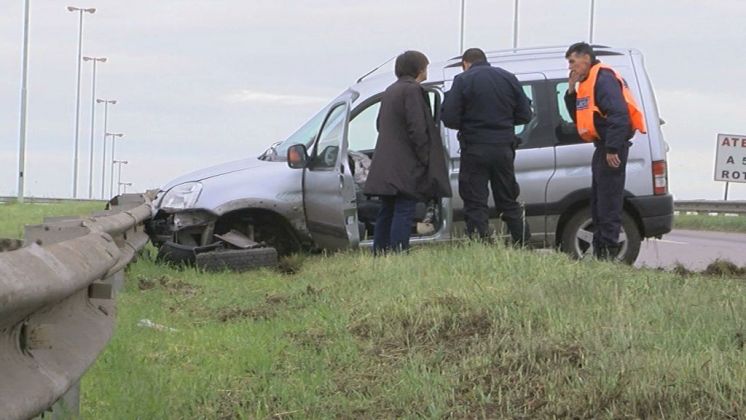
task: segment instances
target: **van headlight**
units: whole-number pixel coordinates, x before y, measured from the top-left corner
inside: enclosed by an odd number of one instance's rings
[[[193,207],[200,195],[202,188],[202,184],[198,182],[187,182],[189,183],[180,184],[170,189],[165,195],[161,201],[160,208],[174,210],[180,210]]]

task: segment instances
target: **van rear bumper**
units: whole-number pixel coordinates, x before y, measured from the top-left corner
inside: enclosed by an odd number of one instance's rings
[[[669,194],[656,196],[628,197],[626,201],[631,205],[640,217],[643,232],[642,237],[657,237],[670,232],[672,230],[674,215],[674,209],[673,196]]]

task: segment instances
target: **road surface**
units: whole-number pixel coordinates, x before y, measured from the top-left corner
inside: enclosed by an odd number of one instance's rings
[[[729,260],[739,266],[746,266],[746,234],[735,233],[681,230],[674,230],[659,240],[651,239],[643,242],[635,267],[672,268],[677,262],[683,264],[688,270],[701,271],[717,258]]]

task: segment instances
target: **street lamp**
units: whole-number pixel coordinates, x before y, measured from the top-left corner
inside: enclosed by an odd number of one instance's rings
[[[591,0],[590,5],[590,13],[589,34],[589,44],[593,44],[594,29],[595,11],[595,0]]]
[[[91,109],[91,126],[90,137],[89,180],[88,199],[92,198],[93,186],[93,167],[94,145],[95,112],[95,102],[96,80],[96,71],[98,62],[105,63],[108,59],[104,57],[89,57],[87,56],[82,58],[84,62],[93,61],[92,86]]]
[[[132,183],[130,182],[120,182],[119,185],[124,187],[122,191],[120,191],[120,194],[126,194],[127,192],[127,188],[128,186],[132,186]]]
[[[25,153],[27,113],[27,91],[28,69],[29,28],[30,8],[30,0],[25,0],[24,15],[23,50],[22,73],[21,101],[20,120],[19,147],[18,183],[17,199],[19,203],[23,203],[24,192],[25,160]]]
[[[79,33],[78,40],[77,63],[77,76],[76,99],[75,133],[74,146],[73,180],[73,198],[75,198],[77,194],[78,164],[79,140],[80,101],[81,66],[82,48],[83,20],[83,14],[88,13],[93,14],[97,10],[94,8],[80,8],[72,6],[68,6],[67,9],[70,12],[75,12],[79,13]]]
[[[110,104],[115,105],[118,101],[114,100],[96,99],[96,103],[104,103],[105,108],[104,125],[103,153],[102,154],[102,177],[101,194],[101,198],[104,199],[105,197],[105,177],[106,173],[105,169],[106,155],[106,143],[108,135],[107,129],[108,121],[108,105]]]
[[[460,35],[459,54],[463,54],[464,50],[464,38],[465,4],[465,0],[461,0],[461,4],[460,25]]]
[[[117,138],[121,138],[125,135],[122,133],[105,133],[105,136],[109,136],[112,137],[112,163],[111,167],[110,188],[110,194],[113,198],[114,163],[116,162],[115,157],[115,146]]]
[[[517,49],[518,42],[518,38],[519,8],[519,0],[515,0],[514,3],[514,11],[513,34],[513,50]]]
[[[127,165],[129,161],[121,160],[113,160],[112,163],[114,164],[118,164],[118,174],[117,178],[118,188],[118,195],[120,194],[121,184],[122,186],[121,179],[121,173],[122,171],[121,166],[122,164]],[[113,170],[113,165],[112,168]]]

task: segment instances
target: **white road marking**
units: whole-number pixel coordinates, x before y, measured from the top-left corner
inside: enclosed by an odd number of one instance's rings
[[[683,245],[687,245],[690,243],[686,242],[675,241],[663,239],[655,239],[654,241],[656,242],[672,244]]]

